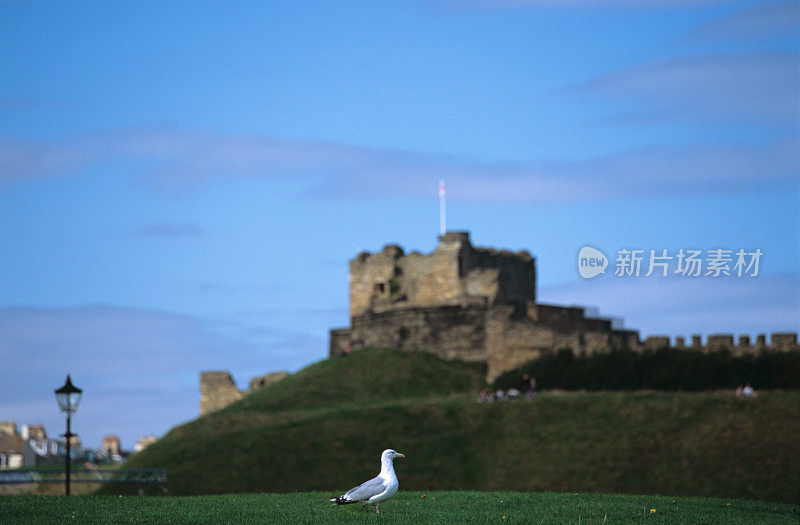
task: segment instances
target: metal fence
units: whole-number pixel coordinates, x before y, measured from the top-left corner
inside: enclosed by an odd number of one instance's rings
[[[80,469],[71,471],[70,483],[134,483],[141,484],[150,483],[166,485],[167,479],[167,469]],[[0,484],[52,483],[65,483],[65,470],[39,470],[15,469],[13,470],[0,470]]]

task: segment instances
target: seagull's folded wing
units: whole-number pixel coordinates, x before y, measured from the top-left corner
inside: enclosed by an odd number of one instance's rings
[[[370,498],[383,492],[386,488],[384,480],[380,477],[376,477],[348,491],[344,496],[347,500],[366,501]]]

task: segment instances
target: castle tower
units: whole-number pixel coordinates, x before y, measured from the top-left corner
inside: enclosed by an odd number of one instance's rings
[[[378,253],[362,252],[350,262],[350,316],[401,308],[517,302],[522,303],[535,301],[536,261],[527,251],[513,252],[475,247],[471,244],[468,232],[452,231],[439,236],[439,244],[431,254],[415,252],[406,255],[398,245],[387,245]]]

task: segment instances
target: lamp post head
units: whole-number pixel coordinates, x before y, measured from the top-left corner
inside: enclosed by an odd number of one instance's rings
[[[82,390],[74,386],[71,381],[70,375],[68,375],[64,385],[55,391],[55,394],[61,411],[68,415],[68,416],[76,412],[82,395]]]

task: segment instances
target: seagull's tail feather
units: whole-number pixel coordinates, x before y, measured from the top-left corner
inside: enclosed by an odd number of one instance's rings
[[[336,496],[338,497],[331,498],[330,501],[332,502],[336,505],[341,505],[352,504],[357,503],[357,500],[355,500],[347,499],[346,496]]]

